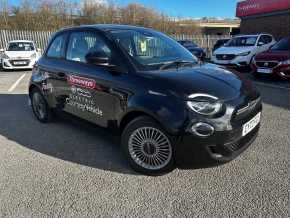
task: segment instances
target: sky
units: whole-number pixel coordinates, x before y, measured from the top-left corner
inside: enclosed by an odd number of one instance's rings
[[[188,17],[197,18],[206,17],[235,18],[236,5],[239,0],[114,0],[117,4],[124,5],[134,2],[140,3],[144,5],[155,9],[158,11],[163,12],[170,16],[175,17],[187,18]],[[20,0],[9,0],[9,4],[15,5],[19,4]],[[77,1],[79,0],[72,0]]]

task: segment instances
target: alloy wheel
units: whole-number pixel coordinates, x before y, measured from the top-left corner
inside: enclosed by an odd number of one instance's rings
[[[130,136],[128,145],[129,147],[129,152],[133,160],[140,166],[146,169],[154,170],[158,170],[166,166],[170,161],[172,157],[172,147],[170,141],[166,135],[158,129],[153,127],[143,127],[135,130]]]

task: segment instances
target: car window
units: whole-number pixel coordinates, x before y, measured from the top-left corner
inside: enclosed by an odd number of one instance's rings
[[[264,38],[265,38],[266,44],[271,43],[273,39],[272,38],[271,36],[267,35],[265,35]]]
[[[242,37],[236,37],[231,39],[226,45],[226,46],[231,47],[235,47],[250,46],[254,46],[256,43],[258,37],[254,36],[246,36]]]
[[[281,40],[272,47],[271,50],[284,51],[290,51],[290,38],[285,38]]]
[[[181,45],[174,40],[160,33],[152,31],[130,30],[112,30],[111,33],[115,40],[125,51],[133,60],[141,70],[154,70],[158,69],[163,65],[173,61],[179,60],[197,63],[196,58],[186,49]]]
[[[54,58],[59,58],[63,57],[64,46],[65,40],[65,35],[59,35],[61,36],[57,36],[51,44],[47,52],[47,57]]]
[[[33,43],[29,42],[10,42],[8,45],[7,51],[34,51],[35,49]]]
[[[272,37],[268,35],[262,35],[259,40],[259,44],[261,42],[265,44],[268,44],[272,42]]]
[[[110,58],[111,58],[111,51],[104,41],[99,37],[96,33],[87,31],[89,32],[75,32],[70,35],[70,37],[67,52],[66,59],[69,60],[80,62],[86,62],[86,55],[89,53],[93,52],[102,53],[106,56]]]

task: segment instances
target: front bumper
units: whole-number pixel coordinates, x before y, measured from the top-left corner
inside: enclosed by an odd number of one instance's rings
[[[9,70],[18,69],[33,69],[34,64],[36,63],[36,59],[22,59],[24,60],[20,59],[15,60],[13,59],[2,59],[1,62],[2,68],[5,69],[11,69]],[[26,62],[26,64],[16,65],[13,63],[16,61],[22,61]]]
[[[179,167],[186,168],[200,168],[214,166],[228,162],[232,160],[238,156],[250,146],[257,136],[260,128],[260,123],[250,132],[246,135],[242,136],[243,129],[243,125],[245,124],[262,111],[262,105],[260,101],[256,106],[252,108],[240,115],[233,115],[230,119],[231,127],[220,130],[215,131],[213,135],[205,138],[202,138],[188,132],[185,132],[183,136],[181,136],[177,139],[176,154],[176,162]],[[219,123],[218,125],[227,126],[229,125]]]
[[[271,70],[271,72],[267,74],[274,75],[276,75],[284,79],[290,79],[290,65],[278,65],[277,67],[271,68],[264,68],[267,69]],[[252,66],[253,72],[258,73],[257,70],[258,72],[258,65],[257,67],[254,63]],[[261,72],[260,74],[262,74]]]
[[[221,60],[216,58],[216,56],[212,56],[211,61],[216,64],[221,65],[225,65],[229,66],[240,67],[249,66],[251,62],[251,56],[249,55],[247,56],[236,56],[231,60]]]

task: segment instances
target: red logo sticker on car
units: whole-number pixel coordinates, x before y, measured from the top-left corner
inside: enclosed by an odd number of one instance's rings
[[[96,84],[95,80],[87,78],[76,76],[71,75],[69,76],[68,76],[67,80],[70,85],[73,85],[81,87],[90,89],[94,89],[96,88]]]

